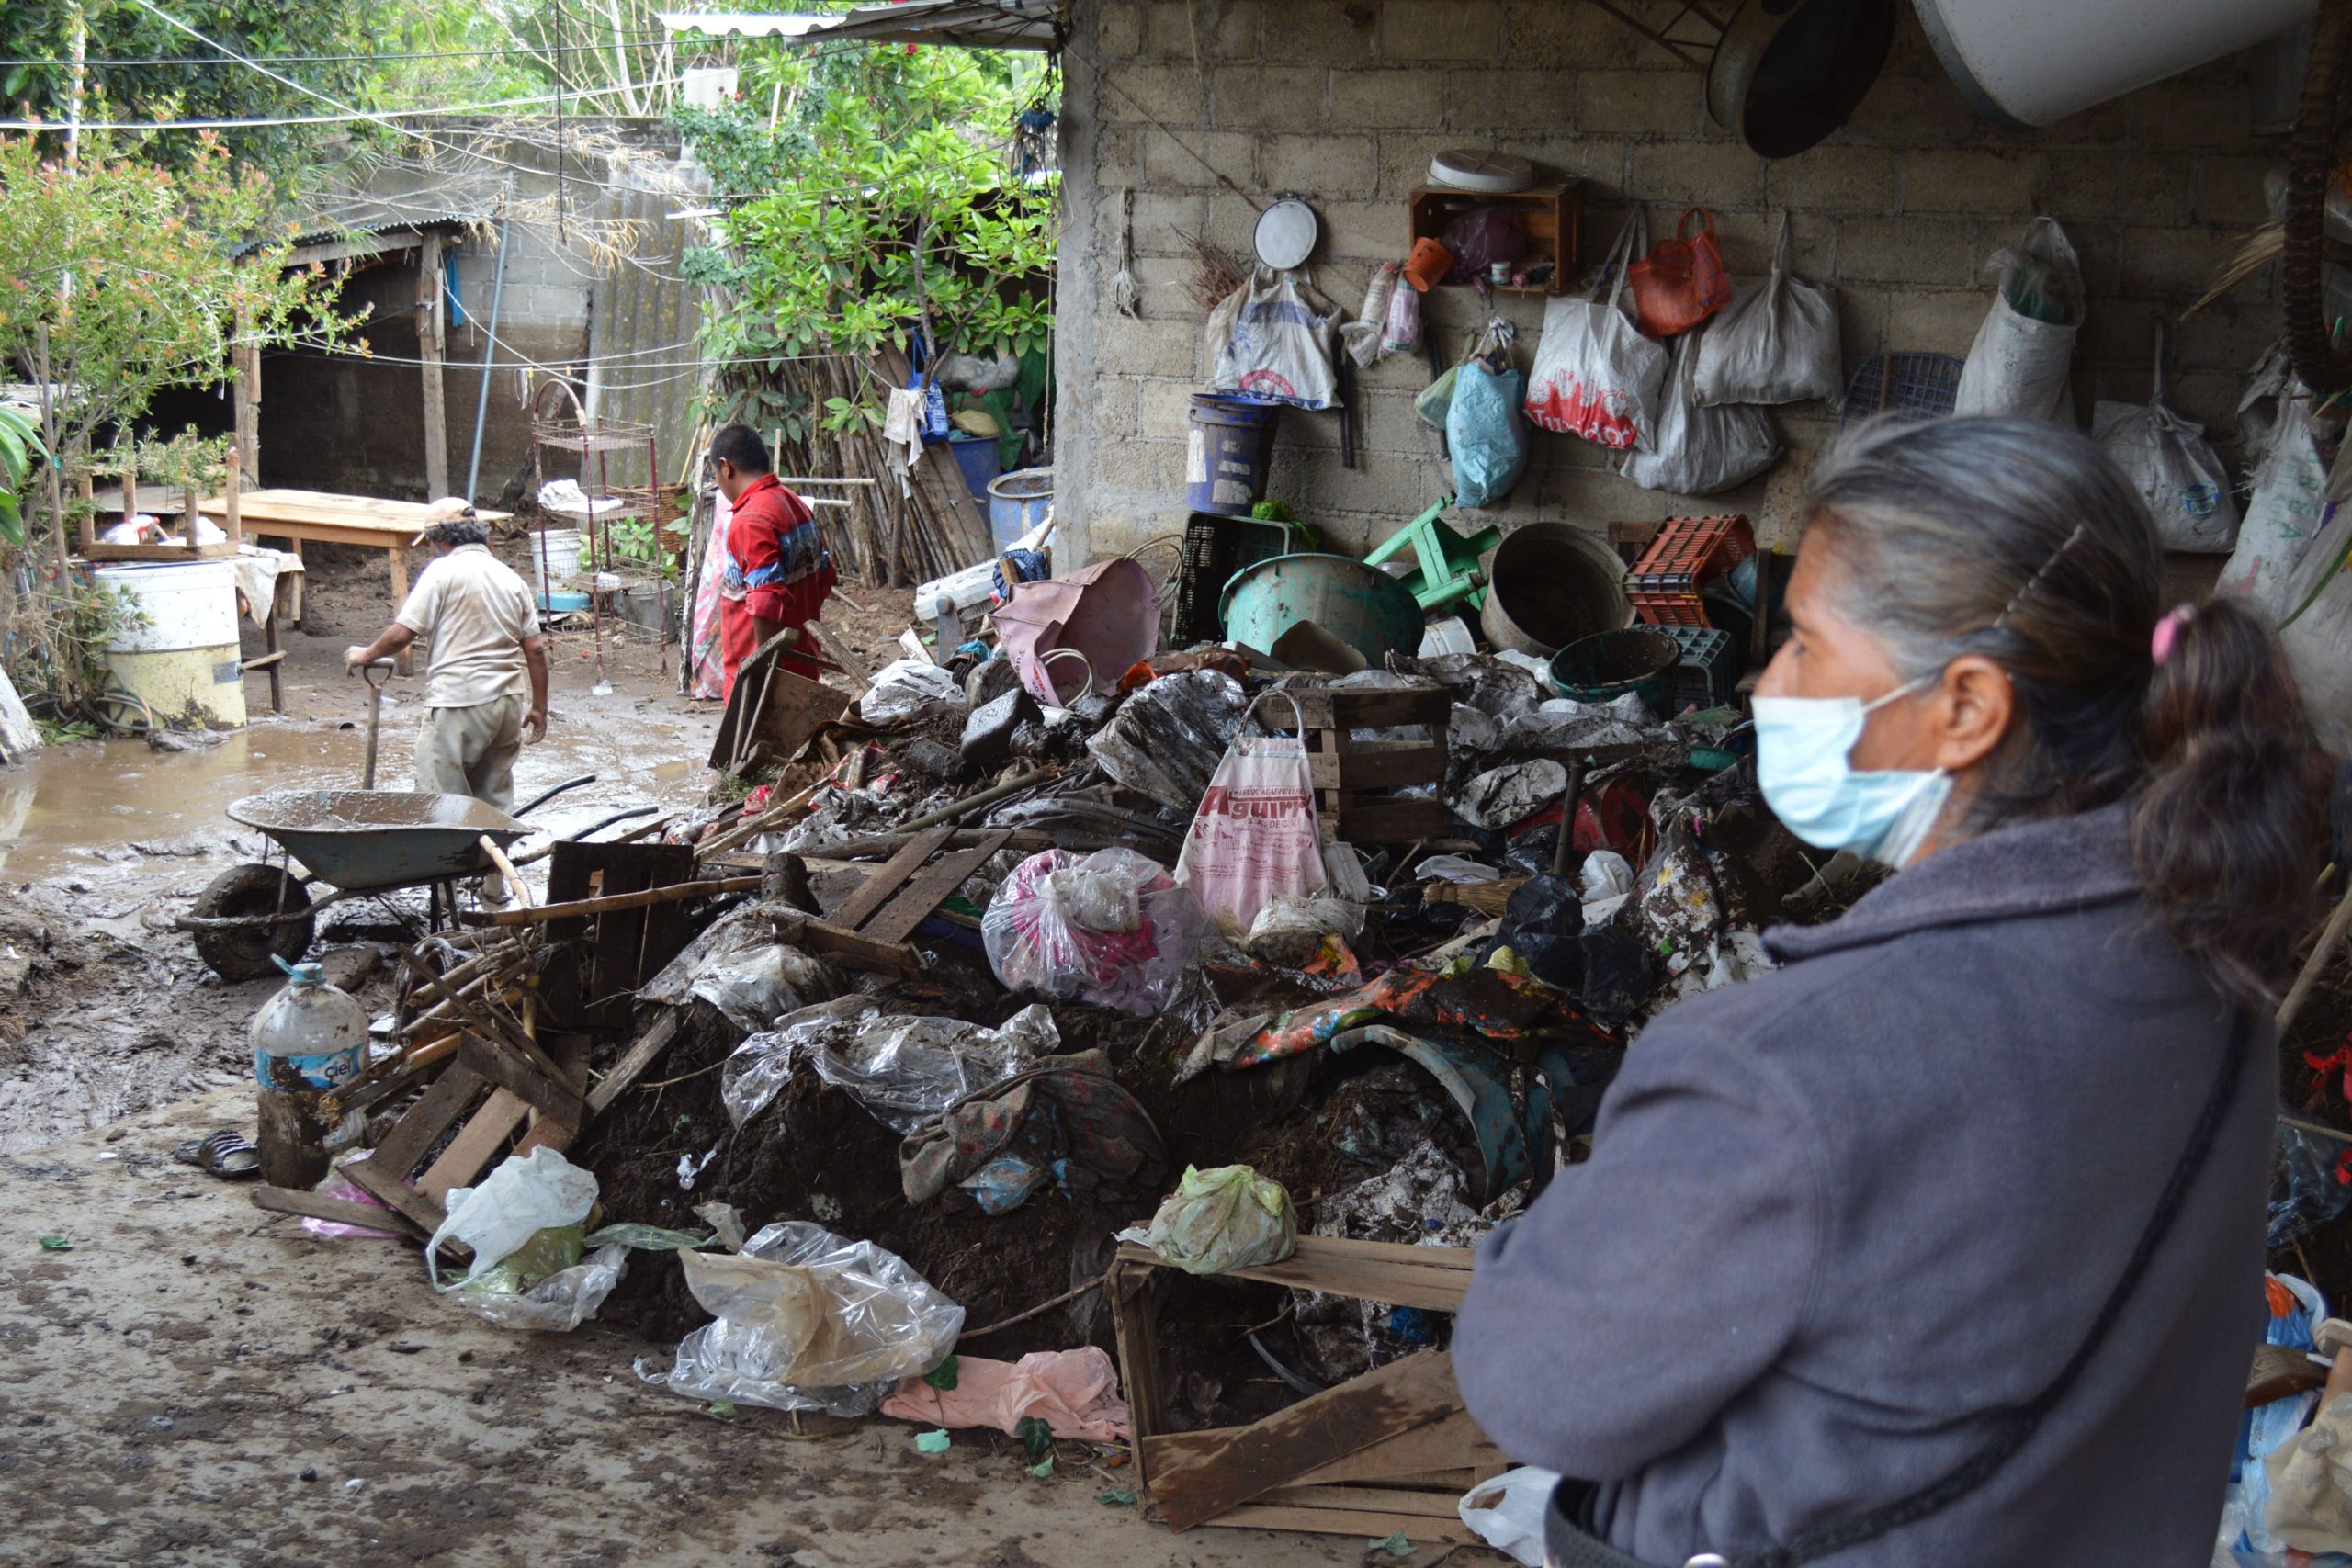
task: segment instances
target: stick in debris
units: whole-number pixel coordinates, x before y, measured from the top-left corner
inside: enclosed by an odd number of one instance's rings
[[[970,1339],[992,1334],[1034,1318],[1052,1309],[1077,1299],[1102,1286],[1108,1280],[1108,1272],[1012,1316],[977,1329],[963,1332],[956,1337],[958,1346]]]
[[[761,882],[760,876],[743,876],[707,880],[693,880],[654,888],[560,903],[493,911],[471,912],[461,917],[470,924],[509,926],[544,923],[560,919],[646,907],[692,898],[757,890]]]
[[[2319,976],[2341,945],[2348,929],[2352,929],[2352,888],[2348,888],[2345,896],[2340,899],[2278,1010],[2276,1021],[2277,1032],[2282,1039],[2318,981]]]

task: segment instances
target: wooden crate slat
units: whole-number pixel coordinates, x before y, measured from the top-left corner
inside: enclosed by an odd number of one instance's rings
[[[1456,1517],[1451,1521],[1399,1513],[1253,1505],[1239,1506],[1220,1516],[1202,1521],[1203,1527],[1274,1529],[1361,1537],[1378,1540],[1401,1531],[1410,1542],[1481,1545],[1480,1539]]]
[[[947,897],[953,895],[1010,838],[1010,830],[998,830],[989,841],[948,853],[908,881],[896,897],[861,928],[861,934],[887,942],[903,942]]]
[[[951,824],[930,829],[903,846],[840,908],[827,915],[826,923],[852,931],[859,930],[956,831]]]

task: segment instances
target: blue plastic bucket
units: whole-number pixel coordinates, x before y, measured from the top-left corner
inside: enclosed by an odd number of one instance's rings
[[[1015,471],[994,480],[987,487],[992,541],[1000,553],[1012,548],[1021,538],[1041,525],[1051,507],[1054,490],[1053,469],[1049,467]]]
[[[990,502],[989,487],[1001,472],[998,438],[994,436],[980,437],[957,434],[950,437],[951,451],[962,472],[971,495],[984,508]]]
[[[1195,393],[1191,400],[1187,466],[1188,502],[1193,510],[1232,515],[1245,514],[1265,495],[1281,403],[1237,394]]]

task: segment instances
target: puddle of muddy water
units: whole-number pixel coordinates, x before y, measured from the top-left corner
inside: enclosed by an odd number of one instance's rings
[[[70,875],[100,886],[136,881],[143,856],[125,856],[122,846],[161,844],[194,838],[220,845],[232,839],[258,852],[260,836],[228,820],[222,809],[234,799],[276,790],[356,790],[365,770],[365,729],[292,718],[261,721],[207,750],[158,753],[135,739],[82,742],[43,749],[19,766],[0,770],[0,877],[15,884]],[[586,711],[566,723],[560,711],[545,742],[524,750],[514,771],[518,801],[579,773],[595,773],[597,783],[564,794],[530,815],[531,825],[561,833],[629,805],[689,806],[705,798],[709,722],[675,715],[638,716],[595,723]],[[407,788],[420,709],[407,704],[385,715],[379,753],[378,784],[395,791]]]

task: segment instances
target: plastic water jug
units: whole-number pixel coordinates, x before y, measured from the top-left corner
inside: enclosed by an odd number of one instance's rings
[[[358,1002],[326,981],[320,964],[284,965],[289,977],[287,985],[258,1010],[251,1028],[255,1077],[259,1087],[259,1152],[262,1179],[280,1187],[310,1188],[324,1178],[330,1162],[329,1138],[334,1129],[324,1117],[323,1103],[330,1091],[353,1079],[365,1063],[368,1017]]]

